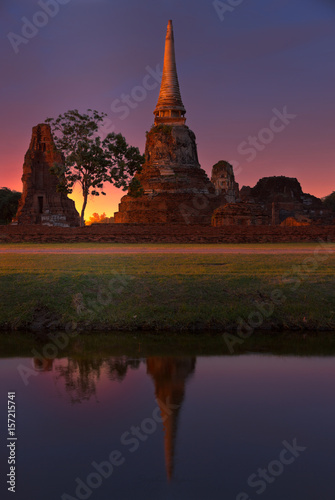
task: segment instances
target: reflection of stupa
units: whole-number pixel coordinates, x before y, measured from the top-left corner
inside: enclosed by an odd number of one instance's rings
[[[45,358],[41,358],[35,357],[33,360],[34,369],[39,372],[50,371],[52,370],[53,366],[54,359]]]
[[[163,421],[164,435],[165,460],[167,476],[169,480],[172,478],[174,465],[175,445],[179,414],[184,397],[185,389],[185,383],[188,377],[194,372],[196,360],[194,357],[147,357],[147,373],[151,375],[155,384],[155,395],[160,408],[161,416]],[[173,409],[169,410],[169,405],[174,405]]]

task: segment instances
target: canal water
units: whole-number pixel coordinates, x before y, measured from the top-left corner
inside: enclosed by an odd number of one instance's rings
[[[335,429],[335,358],[331,356],[314,357],[282,356],[258,353],[235,356],[191,356],[181,353],[177,356],[153,356],[145,357],[84,355],[51,359],[24,357],[9,357],[0,359],[1,414],[1,498],[14,498],[18,500],[67,500],[71,499],[112,500],[142,499],[239,500],[263,499],[280,500],[333,500],[335,496],[334,471]],[[15,471],[16,495],[7,490],[6,478],[10,448],[7,444],[7,392],[14,392],[16,410]]]

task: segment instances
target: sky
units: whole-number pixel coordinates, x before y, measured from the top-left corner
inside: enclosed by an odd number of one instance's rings
[[[141,0],[1,0],[0,9],[1,44],[0,187],[5,186],[20,191],[23,160],[29,145],[32,127],[74,108],[84,113],[89,107],[108,114],[101,130],[102,136],[112,131],[122,133],[130,144],[144,152],[146,131],[153,125],[153,113],[158,97],[163,62],[166,27],[169,19],[173,19],[178,76],[187,119],[186,123],[196,135],[200,163],[210,177],[212,167],[219,159],[232,162],[238,184],[254,186],[264,176],[284,175],[298,178],[304,192],[323,197],[335,190],[335,120],[334,78],[335,74],[335,0]],[[94,212],[113,215],[124,191],[108,186],[105,197],[91,197],[86,212],[86,219]],[[77,189],[71,196],[80,210],[81,198]]]

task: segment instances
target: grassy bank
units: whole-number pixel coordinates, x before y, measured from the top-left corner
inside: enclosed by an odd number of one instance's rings
[[[1,254],[0,277],[0,330],[31,329],[35,331],[65,328],[78,328],[82,331],[102,330],[153,330],[199,332],[203,331],[234,332],[237,328],[248,332],[260,329],[269,330],[335,330],[335,292],[334,281],[335,255],[331,252],[318,256],[297,254],[277,255],[162,255],[156,254],[114,255],[10,254]]]

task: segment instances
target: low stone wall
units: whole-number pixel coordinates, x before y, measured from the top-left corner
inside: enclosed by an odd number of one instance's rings
[[[67,243],[80,242],[144,243],[244,243],[287,242],[311,242],[321,240],[335,241],[335,225],[329,226],[314,225],[301,227],[265,226],[232,226],[216,227],[196,225],[146,225],[124,224],[99,224],[80,228],[70,228],[20,225],[16,226],[0,226],[0,243],[34,242],[38,243],[61,242]]]

